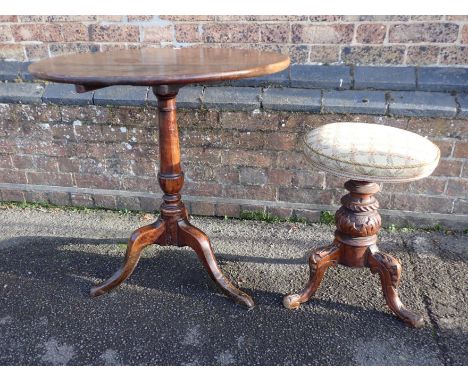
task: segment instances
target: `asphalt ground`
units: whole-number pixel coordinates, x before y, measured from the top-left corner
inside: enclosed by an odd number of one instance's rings
[[[426,326],[420,329],[409,328],[394,316],[385,304],[378,277],[365,268],[358,269],[341,266],[329,269],[314,299],[294,312],[282,306],[282,295],[302,289],[309,275],[305,254],[308,249],[330,244],[334,230],[332,226],[193,217],[191,221],[210,237],[221,268],[228,277],[253,296],[257,307],[248,311],[233,303],[216,289],[192,250],[188,248],[150,246],[146,248],[135,272],[125,283],[109,294],[93,299],[88,296],[91,285],[109,277],[121,265],[127,240],[134,229],[152,222],[154,216],[101,211],[77,211],[58,209],[2,207],[0,214],[0,365],[468,365],[468,236],[458,233],[427,232],[419,230],[381,232],[379,246],[381,250],[399,258],[404,266],[399,291],[405,306],[424,315]]]

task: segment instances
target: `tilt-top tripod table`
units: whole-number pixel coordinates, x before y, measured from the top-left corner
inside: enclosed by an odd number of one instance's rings
[[[120,269],[107,280],[91,289],[91,296],[99,296],[118,286],[132,274],[139,260],[141,251],[150,244],[182,246],[189,246],[195,251],[211,277],[224,293],[236,302],[249,308],[253,307],[254,303],[251,297],[234,286],[223,274],[217,263],[208,236],[189,222],[186,208],[181,200],[181,191],[184,181],[184,175],[181,168],[178,130],[176,116],[176,97],[180,88],[187,84],[238,79],[266,75],[281,71],[288,67],[290,62],[288,57],[277,53],[231,49],[183,48],[182,49],[164,48],[149,48],[138,50],[123,50],[95,53],[74,54],[46,59],[30,65],[29,70],[32,75],[40,79],[56,82],[75,84],[77,92],[86,92],[114,85],[151,86],[158,101],[159,129],[160,170],[158,176],[159,183],[164,194],[159,217],[155,222],[134,231],[129,240],[124,263]]]

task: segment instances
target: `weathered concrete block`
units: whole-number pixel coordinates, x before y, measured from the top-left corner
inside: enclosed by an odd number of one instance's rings
[[[414,91],[416,92],[394,92],[390,93],[389,108],[389,114],[396,116],[436,117],[452,117],[456,115],[457,110],[454,96],[446,93],[435,93]]]
[[[203,101],[205,107],[209,109],[214,108],[222,110],[236,110],[251,111],[260,108],[260,89],[256,88],[228,87],[207,87],[204,94]]]
[[[422,67],[417,69],[418,81],[418,90],[433,91],[455,91],[468,92],[468,68],[457,68],[449,67],[451,68],[438,67],[440,68],[432,67]]]
[[[323,112],[336,113],[352,113],[375,114],[386,114],[386,106],[385,93],[381,91],[358,91],[348,90],[346,91],[332,91],[324,92],[323,99]]]
[[[291,86],[301,88],[332,89],[342,90],[351,88],[351,75],[349,66],[309,65],[293,65],[291,68]]]
[[[13,61],[0,61],[0,81],[10,81],[14,80],[18,78],[21,66],[21,62]]]
[[[93,92],[77,93],[75,89],[75,85],[71,84],[49,83],[46,87],[43,96],[43,102],[64,105],[87,105],[92,104],[93,98]]]
[[[280,72],[265,76],[241,79],[241,80],[230,81],[230,84],[234,86],[241,86],[264,87],[279,87],[283,86],[286,87],[290,85],[290,67]]]
[[[42,102],[42,97],[44,90],[44,85],[36,83],[0,83],[0,102],[5,103],[17,103],[34,104],[38,104]]]
[[[177,108],[193,109],[197,109],[201,107],[202,102],[203,88],[202,86],[185,86],[180,89],[177,96],[176,100],[176,104]],[[151,88],[149,90],[147,103],[156,106],[157,104],[157,100]]]
[[[282,88],[269,88],[264,90],[262,97],[262,104],[264,109],[290,111],[315,112],[320,112],[321,108],[321,91],[317,89],[304,89]]]
[[[105,105],[128,106],[141,106],[145,105],[148,89],[148,87],[138,86],[123,85],[121,86],[113,86],[102,89],[99,89],[94,92],[94,96],[93,101],[95,105]]]
[[[389,67],[367,66],[356,66],[354,70],[354,89],[361,89],[392,90],[416,90],[416,69],[413,67]]]
[[[461,117],[468,118],[468,93],[463,93],[465,94],[458,94],[456,98],[458,103],[460,107],[459,116]]]

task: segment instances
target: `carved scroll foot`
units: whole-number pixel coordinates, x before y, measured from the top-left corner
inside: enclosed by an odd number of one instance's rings
[[[141,251],[148,245],[156,243],[164,232],[165,228],[165,223],[161,220],[159,220],[154,223],[140,228],[133,232],[128,243],[124,263],[118,271],[108,279],[102,283],[92,288],[90,293],[92,297],[96,297],[106,293],[115,288],[128,278],[133,272],[140,258]]]
[[[398,295],[397,289],[399,284],[401,273],[401,264],[397,259],[387,254],[379,252],[378,250],[370,249],[370,253],[368,257],[368,263],[372,273],[379,272],[383,293],[388,307],[402,320],[408,325],[417,328],[424,326],[424,319],[419,315],[408,310],[402,303]]]
[[[179,233],[179,245],[184,246],[189,246],[197,253],[198,257],[206,269],[211,278],[223,292],[237,303],[250,309],[254,307],[254,302],[252,298],[244,292],[240,290],[231,283],[222,272],[215,257],[208,236],[199,229],[190,224],[188,221],[182,220],[178,221]]]
[[[340,254],[340,246],[334,243],[330,245],[311,252],[309,256],[310,277],[306,286],[300,293],[285,296],[283,300],[283,305],[289,309],[297,309],[301,304],[310,300],[319,287],[323,279],[325,271],[332,265],[336,265],[338,262]]]

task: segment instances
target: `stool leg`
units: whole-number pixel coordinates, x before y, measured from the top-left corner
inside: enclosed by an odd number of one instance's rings
[[[297,294],[286,295],[283,300],[284,306],[289,309],[295,309],[299,308],[300,304],[308,301],[312,297],[319,287],[323,279],[325,271],[332,265],[336,266],[339,260],[341,250],[339,244],[334,243],[330,245],[314,251],[310,254],[308,259],[310,270],[310,275],[309,280],[305,288]]]
[[[401,273],[401,264],[397,259],[387,254],[378,251],[378,249],[370,247],[369,250],[368,263],[372,273],[379,273],[381,281],[383,293],[388,306],[395,314],[407,324],[412,327],[418,328],[424,326],[424,319],[419,315],[408,310],[402,303],[398,295],[397,289],[399,284]]]

